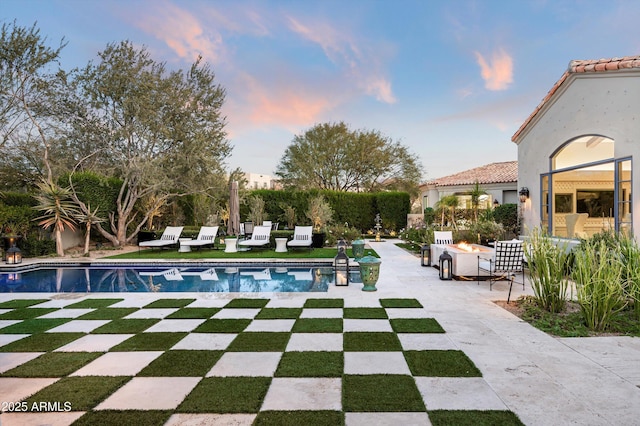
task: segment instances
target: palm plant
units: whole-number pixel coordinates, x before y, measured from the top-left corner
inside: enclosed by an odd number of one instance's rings
[[[85,235],[84,252],[84,256],[89,256],[89,250],[91,230],[91,226],[94,224],[103,222],[106,220],[103,218],[98,216],[99,207],[92,211],[90,204],[88,204],[85,209],[78,213],[76,217],[79,222],[85,224]]]
[[[71,189],[61,187],[50,181],[42,181],[38,186],[39,192],[35,197],[38,204],[35,206],[36,210],[41,211],[43,214],[35,219],[41,221],[37,223],[45,229],[53,227],[56,244],[56,251],[59,256],[64,256],[64,251],[62,241],[62,232],[67,228],[74,231],[76,223],[74,218],[80,213],[76,205],[71,201]]]
[[[445,213],[448,208],[450,210],[450,214],[452,225],[456,231],[457,229],[457,225],[455,221],[455,210],[459,205],[459,201],[458,197],[454,194],[450,194],[442,197],[437,203],[436,206],[442,210],[442,221],[441,226],[444,227],[445,219]]]
[[[487,194],[486,191],[481,188],[478,181],[476,180],[472,189],[469,194],[471,198],[471,202],[474,213],[474,222],[478,223],[478,211],[480,203],[480,197]]]

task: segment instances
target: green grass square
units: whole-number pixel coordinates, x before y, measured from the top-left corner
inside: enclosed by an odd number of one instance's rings
[[[344,334],[343,339],[344,351],[356,352],[385,351],[402,351],[402,346],[396,334],[389,332],[348,332]]]
[[[256,315],[255,319],[297,319],[302,312],[302,308],[264,308]]]
[[[164,376],[171,377],[187,377],[191,376],[200,377],[204,377],[222,355],[223,351],[193,350],[171,350],[164,353],[144,368],[137,376],[145,376],[160,377]]]
[[[72,411],[84,411],[92,409],[96,406],[117,389],[131,379],[131,377],[125,376],[84,376],[82,377],[64,377],[58,381],[34,394],[26,400],[29,406],[43,402],[58,402],[70,403]],[[98,424],[108,424],[106,423],[95,423]]]
[[[76,319],[83,320],[108,320],[119,319],[124,317],[138,310],[138,308],[112,308],[107,307],[103,308],[99,308],[91,312],[86,313]]]
[[[404,355],[411,372],[415,376],[444,377],[482,377],[481,373],[475,365],[462,351],[456,350],[425,350],[423,351],[405,351]]]
[[[341,377],[344,370],[344,357],[342,352],[326,352],[285,352],[282,356],[274,377]]]
[[[445,333],[445,331],[435,319],[431,318],[397,318],[390,320],[392,328],[396,333]]]
[[[48,301],[48,299],[15,299],[0,303],[0,309],[15,309],[28,307]]]
[[[185,413],[257,413],[261,407],[272,379],[268,377],[207,377],[200,381],[190,394],[185,398],[176,411]]]
[[[89,298],[91,299],[86,299],[77,303],[66,306],[65,309],[81,309],[92,308],[97,309],[107,307],[119,302],[123,301],[125,299],[104,298],[97,299]]]
[[[343,333],[343,320],[340,318],[298,318],[294,324],[292,331],[298,333]]]
[[[72,320],[71,318],[49,318],[41,319],[38,318],[34,319],[28,319],[6,327],[0,330],[0,333],[5,334],[34,334],[41,333],[47,330],[49,330]]]
[[[488,410],[484,411],[478,410],[435,410],[427,412],[432,426],[493,426],[497,425],[504,426],[524,426],[516,414],[510,411],[494,410]]]
[[[102,355],[102,353],[94,352],[49,352],[10,370],[2,374],[3,377],[21,377],[25,378],[46,377],[61,377],[66,376],[77,370]]]
[[[143,331],[160,321],[160,319],[144,318],[137,319],[116,319],[92,331],[91,334],[135,334]]]
[[[208,308],[204,307],[200,308],[190,308],[186,307],[182,308],[166,317],[166,319],[209,319],[215,314],[220,311],[220,308]]]
[[[237,298],[232,300],[223,307],[226,308],[264,308],[269,301],[269,299],[255,299]]]
[[[387,319],[388,317],[385,308],[344,308],[343,319]]]
[[[38,334],[32,335],[8,344],[0,348],[0,352],[47,352],[58,348],[86,335],[85,333],[40,333]]]
[[[110,349],[111,352],[122,351],[161,351],[169,349],[185,337],[189,333],[183,332],[155,332],[153,333],[142,333],[135,335]]]
[[[307,308],[344,308],[344,299],[327,299],[329,298],[324,299],[320,298],[316,299],[307,299],[302,307]]]
[[[290,337],[290,333],[278,332],[243,332],[238,335],[231,343],[227,349],[230,352],[284,352],[285,349]]]
[[[249,319],[209,319],[198,326],[193,332],[196,333],[240,333],[253,321]]]
[[[173,413],[171,410],[99,410],[95,411],[89,411],[73,423],[74,426],[116,425],[156,426],[165,424],[166,422]]]
[[[0,320],[22,320],[35,318],[57,310],[60,308],[20,308],[11,311],[0,314]]]
[[[143,307],[144,308],[181,308],[186,306],[190,304],[197,299],[159,299]]]
[[[426,410],[422,397],[415,383],[413,377],[404,375],[345,375],[342,380],[342,391],[343,411],[348,412],[425,412]]]
[[[345,424],[344,414],[339,411],[260,411],[253,422],[253,426],[297,426],[302,425],[325,426],[340,426]]]
[[[423,306],[417,299],[393,298],[389,298],[385,299],[380,299],[380,303],[383,308],[423,308]]]

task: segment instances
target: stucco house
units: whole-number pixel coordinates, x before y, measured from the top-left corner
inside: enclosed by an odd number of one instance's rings
[[[493,163],[467,170],[451,175],[432,180],[420,186],[422,197],[422,210],[428,207],[435,208],[437,202],[444,196],[454,194],[458,196],[461,208],[472,208],[469,194],[476,182],[487,194],[481,198],[480,208],[488,208],[496,202],[500,204],[518,202],[517,186],[518,176],[518,162],[514,161]]]
[[[518,188],[528,188],[529,197],[522,204],[524,231],[540,226],[553,235],[561,237],[588,236],[606,229],[629,232],[639,238],[638,229],[632,226],[640,219],[638,209],[633,208],[640,200],[640,194],[632,189],[640,185],[640,173],[633,173],[634,154],[640,156],[640,55],[620,58],[571,61],[568,68],[511,139],[518,147]],[[574,229],[576,218],[580,218],[583,223]]]

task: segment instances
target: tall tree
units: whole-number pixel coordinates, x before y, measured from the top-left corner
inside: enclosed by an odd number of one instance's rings
[[[43,179],[49,183],[53,183],[53,175],[50,159],[52,144],[56,141],[60,127],[60,123],[55,114],[55,107],[61,97],[59,80],[65,75],[60,70],[57,63],[61,51],[67,43],[62,40],[56,48],[48,46],[47,39],[41,35],[35,24],[30,28],[18,26],[15,21],[10,24],[3,24],[0,31],[0,153],[5,159],[0,175],[9,176],[17,183],[15,176],[21,177],[34,183]],[[31,169],[31,178],[23,172]]]
[[[373,191],[381,189],[401,189],[416,193],[422,173],[422,167],[417,156],[410,153],[408,149],[399,142],[395,142],[377,131],[369,130],[352,130],[343,122],[318,124],[300,135],[296,135],[278,164],[276,173],[286,188],[305,189],[315,188],[342,191]]]
[[[95,223],[97,230],[117,247],[131,242],[152,214],[174,197],[225,187],[224,162],[232,150],[224,132],[225,119],[220,112],[225,96],[224,88],[214,83],[214,72],[199,57],[188,71],[167,71],[165,63],[154,62],[146,48],[136,49],[129,40],[115,44],[110,44],[99,54],[100,62],[73,72],[73,84],[76,89],[76,113],[73,125],[72,152],[89,152],[84,158],[92,160],[92,167],[120,178],[123,182],[116,201],[116,210],[110,214],[107,227]],[[139,210],[142,199],[153,200],[145,209]],[[90,154],[99,151],[99,156]]]

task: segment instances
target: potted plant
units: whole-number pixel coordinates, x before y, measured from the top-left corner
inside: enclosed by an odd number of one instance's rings
[[[312,236],[313,246],[315,248],[319,248],[323,247],[326,236],[325,230],[327,224],[331,221],[333,214],[331,207],[322,195],[319,195],[310,199],[308,208],[306,212],[306,217],[311,220],[313,226],[314,232]]]

